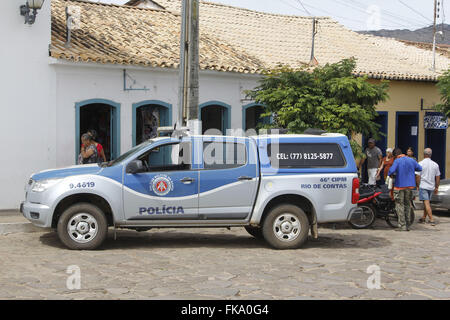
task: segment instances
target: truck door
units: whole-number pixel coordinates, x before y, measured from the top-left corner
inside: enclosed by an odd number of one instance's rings
[[[198,219],[198,200],[199,174],[198,170],[192,170],[192,161],[190,161],[192,152],[191,140],[180,143],[169,143],[153,148],[136,159],[143,161],[146,171],[141,173],[134,174],[124,173],[124,184],[123,189],[124,209],[126,220],[178,219]]]
[[[200,173],[199,210],[199,219],[245,219],[251,213],[255,199],[257,190],[259,173],[256,148],[255,144],[247,138],[205,137],[200,141],[198,148],[203,149],[203,156]]]

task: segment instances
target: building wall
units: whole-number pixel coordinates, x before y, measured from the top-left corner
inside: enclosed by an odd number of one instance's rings
[[[127,88],[135,81],[133,88],[137,89],[148,88],[148,91],[137,90],[124,91],[123,67],[117,66],[106,66],[66,63],[54,60],[54,67],[56,71],[56,129],[57,133],[56,142],[56,167],[74,165],[76,156],[75,117],[75,104],[89,99],[105,99],[120,104],[120,149],[122,153],[132,148],[132,118],[133,104],[148,100],[158,100],[172,105],[172,125],[178,116],[178,72],[174,70],[148,69],[127,67],[127,73],[133,80],[127,77]],[[243,90],[252,89],[260,76],[223,73],[224,72],[200,72],[200,80],[199,103],[203,104],[212,101],[223,103],[232,106],[231,119],[231,128],[242,128],[242,106],[248,103],[244,99]]]
[[[24,19],[19,12],[19,6],[25,4],[25,0],[0,1],[0,38],[2,42],[0,50],[0,68],[2,75],[0,82],[0,144],[2,149],[0,159],[0,209],[18,208],[20,202],[24,197],[24,186],[31,173],[56,165],[55,134],[54,97],[54,71],[48,64],[48,48],[50,41],[50,1],[45,1],[42,9],[38,11],[36,22],[32,25],[24,24]]]
[[[0,38],[9,45],[0,49],[0,61],[3,73],[0,85],[2,101],[0,105],[0,141],[3,151],[0,161],[0,209],[17,208],[23,197],[23,187],[32,173],[45,169],[73,165],[76,157],[75,112],[77,102],[93,99],[108,99],[120,105],[120,149],[122,153],[132,147],[132,116],[133,104],[146,100],[159,100],[172,105],[172,120],[177,119],[178,87],[178,74],[176,70],[127,67],[127,72],[136,82],[127,79],[128,85],[132,84],[134,88],[148,87],[149,91],[125,91],[123,87],[123,66],[108,66],[93,64],[70,63],[48,58],[48,47],[50,40],[50,1],[45,1],[43,9],[39,11],[35,25],[24,25],[23,17],[19,15],[19,6],[25,1],[1,1]],[[200,74],[200,105],[213,100],[231,106],[231,128],[242,128],[242,107],[250,103],[245,97],[242,91],[256,87],[259,76],[230,73],[203,71]],[[424,149],[424,137],[423,118],[425,111],[420,111],[420,99],[424,98],[425,106],[431,106],[439,101],[439,96],[434,83],[418,82],[390,81],[390,99],[378,107],[379,111],[389,111],[389,130],[388,145],[395,146],[395,111],[418,111],[420,116],[419,123],[419,150]],[[450,176],[450,152],[447,147],[447,176]],[[447,133],[447,145],[450,140]]]
[[[389,86],[389,99],[385,102],[380,104],[377,108],[378,111],[384,111],[388,112],[388,147],[396,147],[396,112],[419,112],[418,133],[418,150],[416,150],[416,156],[420,162],[423,158],[422,150],[427,147],[425,144],[425,140],[424,117],[426,112],[434,105],[440,102],[440,95],[435,83],[431,82],[394,81],[390,81]],[[450,140],[450,130],[447,128],[446,141],[446,177],[450,178],[450,150],[449,146]],[[424,110],[421,110],[421,99],[424,99]],[[376,83],[379,81],[371,81]]]

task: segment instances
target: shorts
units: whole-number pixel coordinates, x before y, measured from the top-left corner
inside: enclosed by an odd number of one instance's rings
[[[435,190],[419,189],[419,190],[419,199],[420,201],[431,200],[432,195],[434,191]]]

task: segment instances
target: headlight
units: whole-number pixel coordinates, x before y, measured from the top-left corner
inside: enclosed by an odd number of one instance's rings
[[[445,192],[443,193],[450,191],[450,185],[446,185],[448,184],[440,186],[439,185],[438,191],[441,192]]]
[[[35,181],[32,186],[31,191],[36,192],[42,192],[49,188],[50,187],[61,181],[61,179],[47,179],[45,180]]]

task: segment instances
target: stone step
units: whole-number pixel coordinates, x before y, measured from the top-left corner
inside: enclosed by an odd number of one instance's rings
[[[0,235],[12,233],[29,232],[42,232],[44,229],[35,226],[24,217],[19,211],[15,210],[0,211]]]

